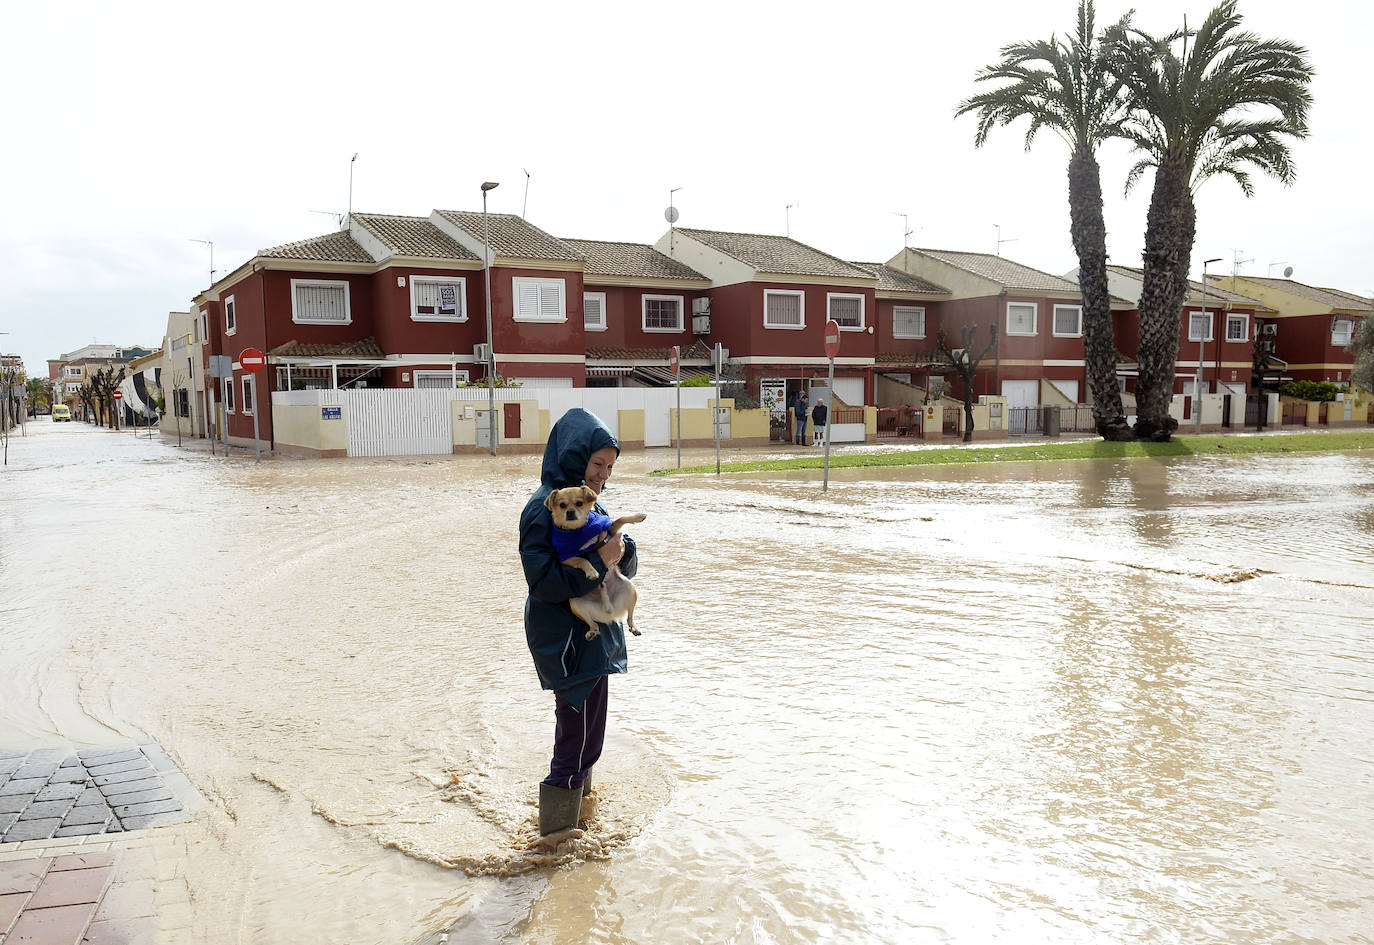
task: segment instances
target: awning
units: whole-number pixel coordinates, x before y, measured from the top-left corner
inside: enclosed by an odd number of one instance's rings
[[[671,368],[664,366],[640,366],[632,369],[635,376],[660,386],[672,386],[675,381],[675,375]],[[685,382],[697,377],[710,377],[710,370],[683,367],[681,371],[681,380]]]
[[[593,366],[587,365],[585,372],[587,376],[606,377],[613,377],[628,376],[634,369],[627,366]]]

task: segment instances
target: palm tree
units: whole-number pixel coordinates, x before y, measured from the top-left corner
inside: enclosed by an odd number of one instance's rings
[[[1025,140],[1027,151],[1041,128],[1050,129],[1069,146],[1068,191],[1071,219],[1070,233],[1078,260],[1079,284],[1083,302],[1083,323],[1086,370],[1097,433],[1108,440],[1132,439],[1133,434],[1124,417],[1116,373],[1116,355],[1106,271],[1106,234],[1096,150],[1102,143],[1121,134],[1126,113],[1121,84],[1111,71],[1109,37],[1127,29],[1129,15],[1101,37],[1094,36],[1095,10],[1091,0],[1079,0],[1077,31],[1062,42],[1059,38],[1007,45],[1001,51],[1001,61],[978,71],[976,82],[1002,81],[1007,84],[964,100],[955,115],[978,112],[979,122],[974,145],[981,147],[994,126],[1010,124],[1024,117],[1030,121]]]
[[[1195,191],[1208,178],[1224,175],[1233,178],[1248,197],[1254,194],[1247,166],[1291,184],[1295,174],[1286,139],[1306,137],[1312,73],[1305,49],[1284,39],[1262,39],[1239,28],[1242,19],[1233,0],[1226,0],[1213,9],[1195,35],[1185,29],[1158,38],[1132,28],[1115,35],[1110,43],[1114,72],[1124,84],[1132,112],[1124,135],[1143,155],[1128,175],[1127,190],[1148,167],[1156,170],[1147,223],[1143,264],[1136,433],[1141,439],[1167,440],[1178,423],[1167,413],[1173,394],[1182,305],[1186,296],[1196,224]]]

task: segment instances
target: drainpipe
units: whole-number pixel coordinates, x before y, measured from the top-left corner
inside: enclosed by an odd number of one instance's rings
[[[268,325],[265,296],[265,269],[259,279],[260,298],[263,326],[263,341],[264,361],[266,361],[266,352],[270,350],[270,345],[268,335]],[[275,385],[275,369],[268,377],[268,399],[269,452],[275,454],[275,427],[271,420],[271,397],[272,389]],[[255,403],[255,413],[260,413],[262,408],[261,404]],[[350,176],[353,171],[350,164]],[[256,265],[253,271],[258,272]],[[268,373],[265,369],[262,373]]]

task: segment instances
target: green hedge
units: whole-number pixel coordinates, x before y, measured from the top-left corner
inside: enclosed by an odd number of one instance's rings
[[[1345,392],[1345,387],[1327,382],[1301,381],[1293,381],[1282,384],[1279,390],[1282,395],[1309,401],[1330,402],[1334,401],[1337,393]]]

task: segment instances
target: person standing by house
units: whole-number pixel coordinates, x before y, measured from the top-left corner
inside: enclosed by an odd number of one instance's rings
[[[813,443],[817,446],[823,446],[828,417],[828,409],[823,398],[818,397],[815,405],[811,413],[813,424]]]
[[[805,390],[800,390],[794,403],[795,430],[794,435],[794,441],[796,445],[806,445],[806,427],[809,414],[809,402]]]
[[[619,455],[618,441],[600,419],[584,409],[574,408],[563,415],[551,430],[542,465],[540,486],[529,499],[520,518],[519,551],[529,591],[524,609],[526,640],[542,687],[555,695],[555,738],[549,774],[539,786],[539,827],[542,844],[552,847],[570,835],[584,812],[584,796],[591,795],[591,771],[602,753],[607,717],[608,675],[628,671],[624,627],[619,623],[599,625],[600,632],[592,641],[585,640],[586,624],[572,612],[568,602],[599,587],[610,567],[617,566],[626,577],[634,577],[638,564],[635,542],[622,532],[583,556],[599,574],[597,579],[588,578],[580,568],[562,564],[554,547],[552,515],[543,502],[556,489],[584,484],[599,496]],[[606,513],[599,500],[594,510]]]

